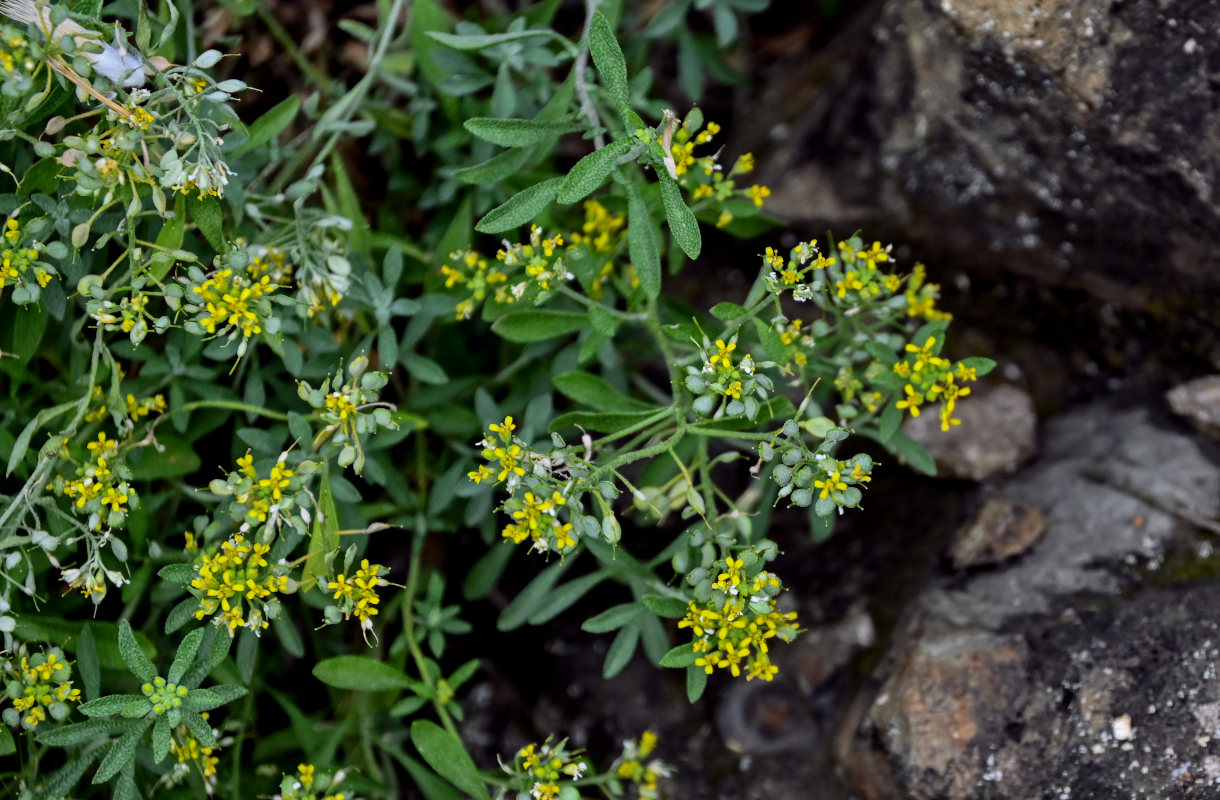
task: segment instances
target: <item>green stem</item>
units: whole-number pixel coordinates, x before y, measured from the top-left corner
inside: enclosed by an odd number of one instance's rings
[[[323,89],[331,83],[330,77],[323,72],[306,58],[291,36],[283,27],[265,3],[255,3],[254,6],[257,14],[277,42],[295,63],[300,71],[306,75],[319,89]]]
[[[423,681],[433,692],[432,704],[442,724],[449,733],[460,739],[458,731],[450,715],[436,696],[436,687],[435,680],[426,666],[425,658],[414,634],[413,604],[421,566],[422,549],[426,534],[426,530],[417,530],[413,541],[407,581],[404,589],[403,616],[403,634],[410,652]]]

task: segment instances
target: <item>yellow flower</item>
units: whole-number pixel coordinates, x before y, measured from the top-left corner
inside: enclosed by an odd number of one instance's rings
[[[764,200],[771,195],[771,191],[768,187],[755,184],[745,191],[747,195],[753,202],[756,206],[760,207],[764,204]]]

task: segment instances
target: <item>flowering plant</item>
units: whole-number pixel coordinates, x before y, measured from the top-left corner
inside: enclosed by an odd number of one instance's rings
[[[252,115],[236,58],[199,46],[175,5],[115,4],[124,25],[101,24],[99,1],[1,0],[0,168],[13,191],[0,195],[0,372],[9,391],[0,407],[0,667],[7,677],[0,755],[24,754],[0,773],[0,784],[21,800],[158,794],[329,800],[401,796],[409,784],[431,799],[465,795],[574,800],[594,788],[612,797],[660,797],[669,774],[652,731],[626,741],[620,754],[585,754],[568,739],[542,738],[481,771],[459,735],[464,687],[477,680],[480,659],[457,661],[450,643],[477,641],[465,611],[507,585],[526,583],[499,611],[499,630],[544,624],[617,586],[628,602],[598,606],[581,627],[613,636],[602,669],[611,678],[637,655],[681,671],[692,702],[717,678],[771,681],[779,670],[774,649],[799,634],[801,620],[785,591],[780,546],[766,531],[777,504],[804,509],[821,526],[862,503],[879,461],[843,448],[854,432],[921,470],[934,468],[926,452],[900,430],[901,419],[938,405],[943,428],[990,360],[942,358],[949,321],[923,268],[901,269],[889,247],[857,237],[764,251],[742,295],[697,309],[676,295],[668,274],[702,267],[703,237],[771,230],[752,155],[717,149],[723,129],[695,108],[680,117],[653,98],[642,64],[652,44],[690,48],[685,4],[622,50],[620,4],[585,2],[585,25],[571,37],[554,29],[555,2],[476,22],[455,20],[434,0],[382,2],[379,25],[344,24],[367,58],[360,79],[344,88],[305,56],[270,11],[248,2],[225,3],[234,26],[265,25],[312,85]],[[727,0],[710,4],[722,47],[737,41],[737,18],[765,3]],[[391,178],[376,187],[352,166],[354,140]]]

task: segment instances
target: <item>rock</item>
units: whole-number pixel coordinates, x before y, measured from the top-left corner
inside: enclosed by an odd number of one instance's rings
[[[1004,727],[1022,709],[1028,689],[1027,649],[1021,637],[1000,637],[984,631],[968,629],[924,630],[884,685],[865,721],[863,730],[880,739],[888,756],[899,764],[897,782],[915,797],[973,797],[980,777],[979,765],[984,762],[982,746],[1004,735]]]
[[[995,501],[996,507],[1024,504],[1042,508],[1046,531],[1018,558],[988,571],[936,578],[905,611],[867,689],[857,697],[834,738],[835,758],[859,795],[868,799],[1014,797],[1213,797],[1220,786],[1220,765],[1208,748],[1220,728],[1220,627],[1205,610],[1220,602],[1220,580],[1167,588],[1139,589],[1133,566],[1156,576],[1167,548],[1186,538],[1184,520],[1213,518],[1220,509],[1220,470],[1190,437],[1153,423],[1148,412],[1101,403],[1049,420],[1038,459],[996,487],[1006,500]]]
[[[1013,472],[1036,451],[1036,419],[1032,400],[1027,393],[1015,387],[1003,385],[990,389],[981,389],[958,401],[955,414],[963,424],[942,432],[938,415],[931,412],[908,418],[903,424],[903,431],[925,447],[935,460],[939,476],[980,481],[1002,474]]]
[[[1212,436],[1220,437],[1220,375],[1210,375],[1193,380],[1175,387],[1166,394],[1166,399],[1173,412],[1184,418],[1200,430]]]
[[[1041,536],[1045,529],[1045,519],[1036,507],[1017,504],[1004,495],[994,495],[988,498],[976,516],[954,534],[949,553],[953,568],[958,569],[999,563],[1024,552]]]
[[[840,622],[815,627],[803,633],[792,646],[796,664],[796,679],[798,687],[803,694],[811,695],[821,687],[834,675],[849,664],[853,657],[863,650],[876,644],[876,633],[874,624],[863,603],[855,603]]]
[[[761,96],[749,98],[758,124],[740,144],[772,155],[759,164],[760,180],[775,185],[770,210],[814,230],[859,228],[909,244],[924,258],[982,271],[996,265],[1050,285],[1076,288],[1121,306],[1152,311],[1166,321],[1215,319],[1220,304],[1220,107],[1213,101],[1220,56],[1213,34],[1220,25],[1220,0],[1120,3],[1113,0],[887,0],[866,6],[831,45],[812,57],[803,51],[773,65],[765,76]]]

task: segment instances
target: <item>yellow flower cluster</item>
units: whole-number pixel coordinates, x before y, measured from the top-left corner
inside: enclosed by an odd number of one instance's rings
[[[290,586],[285,569],[271,566],[266,559],[270,547],[260,543],[247,543],[242,534],[237,534],[221,544],[217,553],[205,556],[196,567],[198,575],[190,584],[200,601],[200,609],[194,613],[199,620],[221,611],[216,623],[223,619],[231,636],[236,629],[244,627],[257,633],[267,627],[268,605],[278,601],[275,594],[289,592]],[[245,616],[243,602],[251,607],[249,614]]]
[[[266,478],[260,478],[253,464],[253,455],[248,452],[237,460],[238,473],[249,481],[249,487],[237,495],[236,501],[247,508],[246,519],[252,523],[265,523],[272,512],[278,510],[286,494],[291,494],[294,489],[295,472],[287,467],[283,455],[271,469]]]
[[[718,393],[733,400],[740,400],[743,394],[743,381],[747,381],[754,375],[756,370],[752,356],[748,353],[741,357],[737,364],[733,363],[732,353],[737,349],[735,337],[727,344],[719,338],[715,342],[715,351],[705,356],[705,361],[702,373],[709,376],[709,386]]]
[[[163,394],[156,394],[151,397],[138,400],[129,392],[126,396],[126,407],[128,416],[134,421],[138,421],[147,416],[154,414],[160,415],[165,413],[168,408]]]
[[[55,647],[28,657],[22,648],[19,660],[15,663],[11,660],[5,662],[4,667],[9,679],[5,691],[14,706],[4,712],[4,721],[12,726],[20,725],[30,731],[49,718],[60,720],[65,718],[69,710],[68,703],[79,702],[80,690],[73,688],[70,664],[65,661],[62,650]]]
[[[675,131],[669,150],[673,161],[674,174],[696,202],[707,199],[712,199],[721,204],[734,197],[742,197],[749,200],[757,207],[762,207],[766,198],[772,194],[768,187],[756,184],[744,190],[739,190],[733,177],[754,171],[755,162],[752,153],[745,153],[737,159],[726,177],[718,160],[719,153],[697,158],[694,153],[695,146],[709,144],[721,128],[717,123],[709,121],[703,130],[693,135],[685,123]],[[732,222],[734,217],[730,211],[723,209],[716,223],[717,227],[722,228]]]
[[[645,730],[638,740],[625,740],[623,753],[612,768],[614,773],[620,778],[635,784],[640,800],[657,800],[660,796],[658,788],[658,779],[669,774],[669,768],[661,761],[654,759],[650,761],[645,761],[656,747],[657,737],[651,730]]]
[[[473,250],[452,253],[449,262],[440,267],[447,289],[459,287],[468,295],[456,306],[455,319],[470,319],[479,305],[489,298],[500,304],[512,304],[539,293],[553,291],[576,276],[568,269],[568,265],[579,265],[580,279],[592,298],[600,300],[616,276],[616,254],[620,252],[626,225],[626,216],[612,212],[595,199],[584,202],[585,219],[579,231],[546,237],[540,228],[532,226],[528,240],[497,251],[495,266]],[[628,294],[639,286],[638,274],[628,263],[621,272],[624,282],[620,288]]]
[[[128,125],[137,130],[146,131],[155,120],[155,118],[145,107],[132,105],[126,107],[127,114],[123,116],[123,121]]]
[[[354,616],[359,620],[362,628],[367,631],[372,629],[371,618],[379,613],[377,606],[380,601],[377,588],[389,585],[388,581],[381,577],[389,571],[385,566],[370,563],[367,559],[363,559],[360,567],[350,579],[342,573],[327,583],[327,591],[334,591],[333,599],[339,602],[341,612],[346,620]]]
[[[220,760],[215,754],[217,748],[202,745],[185,726],[180,726],[170,744],[170,752],[176,759],[176,771],[186,772],[192,769],[197,770],[202,779],[208,794],[212,794],[217,781],[217,766]],[[202,712],[205,721],[209,716],[208,712]]]
[[[566,740],[553,745],[549,739],[540,745],[535,743],[529,744],[517,752],[515,760],[517,771],[525,784],[530,797],[536,800],[556,800],[562,788],[559,782],[567,780],[574,781],[583,777],[588,768],[587,762],[576,753],[569,752],[566,747]]]
[[[953,426],[960,425],[960,420],[952,417],[957,398],[970,394],[971,389],[958,383],[977,380],[977,371],[960,362],[956,365],[946,359],[937,356],[936,337],[930,337],[922,345],[906,344],[904,359],[893,365],[893,372],[908,381],[903,388],[904,397],[895,404],[898,409],[909,411],[913,417],[919,417],[921,404],[940,402],[941,429],[946,432]]]
[[[907,312],[909,317],[919,317],[928,321],[951,320],[952,314],[935,308],[935,301],[939,297],[940,285],[926,282],[926,267],[921,263],[916,263],[912,273],[908,279],[904,295],[907,301]]]
[[[264,299],[278,288],[267,275],[255,278],[247,273],[236,272],[230,267],[211,274],[201,285],[192,287],[191,292],[197,296],[200,315],[196,320],[209,334],[223,333],[230,328],[247,338],[261,333],[270,309]]]
[[[23,245],[24,234],[18,219],[9,219],[4,223],[3,237],[0,241],[0,292],[8,285],[19,286],[25,285],[31,276],[44,289],[55,275],[54,270],[46,263],[41,260],[42,254],[37,243],[30,245]]]
[[[526,474],[525,466],[528,462],[528,453],[514,439],[513,434],[516,429],[512,416],[506,416],[502,423],[489,425],[489,435],[479,443],[483,447],[482,455],[490,464],[481,465],[475,470],[468,473],[468,478],[477,484],[493,478],[495,483],[508,481],[511,486],[516,484],[517,480]]]
[[[788,642],[795,633],[795,612],[777,612],[775,597],[780,588],[779,578],[763,570],[752,577],[747,576],[744,559],[730,557],[725,560],[725,571],[719,574],[713,586],[713,596],[707,604],[701,605],[692,600],[688,606],[688,614],[678,622],[678,628],[690,628],[695,636],[692,647],[697,656],[695,664],[710,675],[717,667],[728,670],[735,678],[745,673],[748,681],[757,678],[770,682],[779,670],[770,661],[768,640],[778,636]]]
[[[19,71],[29,73],[36,69],[38,62],[31,58],[27,53],[28,42],[25,38],[6,26],[0,38],[0,69],[11,74]]]
[[[116,527],[123,524],[132,501],[136,498],[136,491],[112,469],[111,461],[118,452],[119,442],[108,438],[104,432],[99,432],[97,439],[86,444],[91,460],[78,467],[76,479],[58,482],[62,493],[71,499],[74,510],[79,514],[88,515],[90,527],[100,529],[103,524]],[[82,588],[87,596],[91,593]]]
[[[563,554],[571,550],[575,545],[572,523],[559,520],[558,513],[566,504],[565,498],[556,490],[550,498],[538,497],[527,490],[520,499],[512,498],[505,503],[504,508],[510,515],[513,521],[507,524],[502,531],[502,536],[518,545],[528,539],[533,541],[532,549],[542,552],[550,550]]]
[[[445,279],[445,289],[451,289],[459,285],[470,294],[467,298],[458,303],[454,317],[459,320],[470,319],[477,305],[483,302],[491,291],[508,280],[508,276],[498,269],[491,269],[488,261],[475,251],[468,250],[451,253],[449,257],[450,262],[441,266],[441,273]]]
[[[331,776],[317,774],[315,766],[307,763],[300,763],[297,768],[296,776],[285,775],[280,783],[280,797],[284,800],[348,800],[348,796],[342,792],[323,794],[327,789],[333,789],[335,784],[342,780]]]
[[[791,357],[791,362],[799,366],[804,366],[809,362],[805,350],[813,345],[814,341],[812,335],[802,334],[803,320],[795,319],[786,325],[780,324],[779,333],[782,343],[790,349]]]

